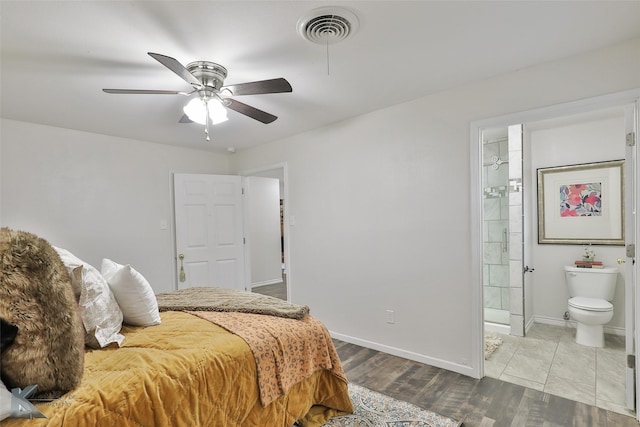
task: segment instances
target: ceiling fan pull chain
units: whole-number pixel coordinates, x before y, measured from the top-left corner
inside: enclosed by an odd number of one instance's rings
[[[210,120],[209,115],[209,105],[208,100],[207,98],[203,98],[205,105],[206,114],[205,119],[205,127],[206,141],[210,142],[209,129],[209,124]]]
[[[327,28],[324,29],[324,33],[326,42],[326,47],[327,69],[327,75],[330,76],[330,65],[329,44],[329,40],[331,36],[337,36],[335,24],[336,17],[333,13],[329,22]]]

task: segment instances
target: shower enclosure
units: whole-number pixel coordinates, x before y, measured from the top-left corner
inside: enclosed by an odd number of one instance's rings
[[[482,156],[483,202],[483,289],[485,329],[520,336],[524,336],[523,287],[523,276],[522,183],[522,125],[516,125],[506,128],[484,129],[483,134]]]

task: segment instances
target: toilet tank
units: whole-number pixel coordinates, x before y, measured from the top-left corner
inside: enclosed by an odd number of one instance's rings
[[[604,268],[600,269],[588,268],[581,268],[569,266],[564,267],[566,281],[570,297],[574,297],[578,296],[582,297],[597,298],[604,299],[608,301],[612,301],[614,296],[618,272],[617,268]]]

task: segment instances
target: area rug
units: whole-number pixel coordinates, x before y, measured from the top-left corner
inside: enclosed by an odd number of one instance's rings
[[[322,427],[459,427],[464,424],[451,418],[426,410],[407,402],[401,401],[354,384],[349,384],[349,393],[355,409],[353,414],[335,417]]]
[[[488,360],[490,357],[504,341],[500,338],[492,335],[484,335],[484,348],[485,360]]]

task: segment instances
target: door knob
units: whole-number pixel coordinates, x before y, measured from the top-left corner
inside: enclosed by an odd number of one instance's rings
[[[186,280],[186,276],[183,264],[184,256],[182,253],[178,255],[178,256],[180,260],[180,264],[179,281],[181,282],[185,282]]]
[[[626,262],[626,260],[621,258],[618,258],[617,261],[618,264],[622,264]]]

